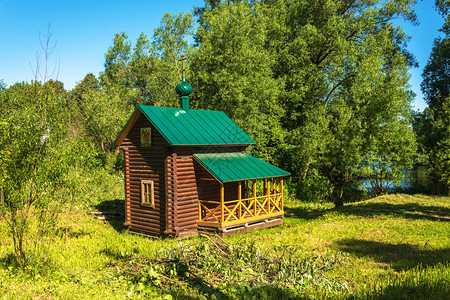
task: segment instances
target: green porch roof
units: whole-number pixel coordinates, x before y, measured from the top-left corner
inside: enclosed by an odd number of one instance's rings
[[[195,159],[213,175],[217,179],[221,182],[227,182],[274,177],[288,176],[290,173],[246,153],[238,152],[213,152],[210,151],[206,152],[202,152],[194,153]]]
[[[255,141],[251,138],[223,112],[219,111],[200,110],[192,109],[184,110],[180,108],[160,107],[139,105],[130,120],[119,135],[114,146],[118,146],[116,143],[121,140],[121,136],[129,131],[125,129],[132,126],[131,122],[138,109],[149,120],[171,145],[244,145],[255,144]]]

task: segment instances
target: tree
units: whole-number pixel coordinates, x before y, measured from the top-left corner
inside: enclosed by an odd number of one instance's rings
[[[435,39],[431,54],[426,66],[425,67],[422,75],[423,77],[423,81],[421,85],[423,93],[426,97],[427,104],[437,113],[440,113],[442,106],[446,99],[450,94],[450,74],[448,70],[450,69],[450,38],[448,37]]]
[[[74,126],[80,131],[79,135],[94,143],[101,153],[105,154],[111,151],[111,148],[120,128],[124,125],[135,107],[122,98],[123,94],[120,87],[113,85],[103,89],[94,74],[89,73],[85,77],[71,92],[73,122],[77,125]]]
[[[50,35],[48,32],[45,43],[41,43],[44,56],[44,64],[41,71],[40,53],[38,57],[35,72],[36,78],[40,77],[43,82],[19,83],[0,91],[0,206],[1,216],[7,225],[14,248],[14,256],[17,264],[22,267],[30,267],[35,272],[40,272],[48,261],[49,253],[54,237],[62,207],[67,199],[64,194],[68,192],[67,184],[67,172],[74,159],[72,148],[73,144],[68,137],[67,124],[69,120],[67,101],[67,94],[61,82],[50,79],[51,75],[47,68],[49,57],[54,48],[50,43]]]
[[[450,6],[450,2],[443,0],[436,0],[436,6],[439,12],[445,18],[445,23],[440,30],[445,36],[435,39],[433,48],[429,59],[425,67],[422,75],[423,79],[421,86],[429,106],[424,113],[418,116],[415,128],[420,136],[421,145],[424,155],[428,157],[429,166],[429,170],[432,177],[446,185],[450,196],[450,166],[448,162],[449,155],[450,113],[450,20],[449,16]]]
[[[183,13],[181,12],[173,16],[169,13],[165,13],[161,21],[161,25],[154,30],[152,45],[152,56],[155,57],[151,79],[153,85],[154,101],[155,105],[161,105],[175,107],[179,106],[177,98],[174,93],[175,86],[181,81],[182,73],[181,67],[178,62],[182,55],[185,54],[190,57],[193,50],[186,40],[188,36],[193,34],[193,19],[191,13]],[[189,67],[189,63],[185,67],[188,71]]]
[[[264,5],[256,2],[252,4],[247,2],[223,2],[212,8],[204,9],[199,17],[200,23],[194,39],[198,44],[198,50],[192,54],[189,79],[194,87],[192,102],[195,107],[205,109],[222,110],[257,141],[257,147],[251,150],[268,161],[273,161],[277,146],[282,139],[280,120],[282,110],[278,102],[278,96],[283,83],[281,79],[274,79],[272,68],[274,63],[274,57],[266,47],[270,20],[265,11]]]
[[[207,1],[205,7],[196,9],[199,25],[195,38],[199,49],[194,55],[191,67],[193,82],[196,92],[192,98],[197,107],[212,108],[220,107],[262,145],[260,152],[269,151],[268,159],[290,170],[305,198],[326,195],[337,203],[341,202],[346,186],[350,186],[362,175],[383,178],[383,182],[401,177],[400,170],[408,167],[415,143],[410,124],[412,95],[408,86],[408,67],[415,62],[405,48],[407,38],[403,32],[392,24],[393,18],[402,17],[415,22],[415,16],[411,9],[412,1],[338,1],[334,0],[314,1]],[[385,147],[383,134],[392,123],[389,141],[403,134],[403,140],[412,147]],[[378,170],[367,166],[374,156],[383,157],[383,176],[377,175]]]
[[[117,134],[117,128],[120,128],[126,120],[127,116],[126,113],[130,113],[133,109],[119,95],[115,95],[110,91],[110,95],[100,88],[100,83],[92,73],[88,73],[85,77],[71,92],[71,101],[72,121],[79,132],[79,136],[83,137],[92,142],[96,145],[97,149],[101,149],[102,153],[109,152]]]
[[[169,13],[165,13],[160,26],[156,28],[150,42],[144,32],[139,36],[133,48],[125,33],[115,35],[113,46],[109,48],[105,58],[105,70],[100,77],[101,87],[109,94],[115,94],[120,93],[120,97],[133,106],[140,104],[145,104],[171,106],[178,106],[177,97],[173,90],[176,85],[181,79],[181,70],[177,62],[183,53],[189,54],[191,48],[185,38],[192,33],[193,23],[191,14],[179,13],[173,16]]]
[[[0,92],[6,89],[7,86],[1,78],[0,81]]]
[[[70,144],[63,142],[67,130],[65,125],[68,119],[66,105],[66,95],[61,82],[49,81],[44,84],[37,82],[16,84],[0,93],[0,120],[6,120],[1,122],[0,149],[2,160],[0,171],[0,188],[3,193],[3,201],[1,205],[2,217],[8,225],[13,242],[15,255],[18,264],[23,267],[28,266],[35,267],[38,272],[47,261],[49,251],[61,206],[66,199],[63,195],[65,178],[72,156]]]
[[[3,187],[7,174],[6,166],[10,158],[11,153],[10,150],[5,147],[1,147],[0,150],[0,202],[3,206],[4,200]],[[8,127],[8,123],[5,121],[0,119],[0,133],[4,136],[6,133]]]
[[[382,145],[383,137],[376,131],[383,127],[382,122],[388,123],[397,118],[406,119],[397,133],[408,130],[411,111],[410,103],[412,98],[408,90],[407,74],[411,56],[406,54],[404,49],[406,38],[400,29],[393,26],[391,20],[398,15],[413,20],[414,16],[410,9],[411,2],[353,1],[319,1],[312,3],[301,1],[290,3],[282,1],[273,1],[282,8],[277,11],[286,11],[284,26],[272,35],[285,37],[276,46],[279,59],[277,70],[282,70],[276,75],[286,77],[286,84],[282,98],[286,108],[283,126],[291,133],[286,140],[286,146],[289,151],[289,162],[295,162],[297,179],[307,180],[310,173],[313,180],[325,177],[332,187],[338,189],[342,195],[342,185],[358,178],[363,162],[367,160],[367,147],[379,155],[383,147],[375,147],[376,144]],[[389,148],[390,152],[383,155],[391,156],[399,154],[396,149]],[[334,176],[330,176],[330,161],[335,162],[332,168]],[[414,143],[413,135],[408,134],[408,143]],[[384,107],[394,107],[394,110],[384,110]],[[327,192],[332,199],[337,197]],[[340,134],[341,130],[345,130],[346,134]]]

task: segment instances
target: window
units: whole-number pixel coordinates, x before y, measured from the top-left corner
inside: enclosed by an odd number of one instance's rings
[[[141,147],[151,147],[151,128],[142,128],[140,129]]]
[[[150,180],[141,180],[141,205],[143,206],[155,208],[154,197],[154,181]]]

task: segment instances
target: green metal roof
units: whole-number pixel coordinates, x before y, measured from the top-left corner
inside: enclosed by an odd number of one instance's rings
[[[255,144],[255,141],[251,138],[223,112],[219,111],[200,110],[190,109],[186,111],[180,108],[176,108],[149,106],[139,105],[138,108],[166,139],[172,145],[242,145]]]
[[[204,167],[217,179],[222,182],[227,182],[243,180],[266,178],[273,177],[288,176],[290,173],[246,153],[238,152],[220,152],[216,151],[210,152],[204,152],[194,153],[194,156],[199,163]]]

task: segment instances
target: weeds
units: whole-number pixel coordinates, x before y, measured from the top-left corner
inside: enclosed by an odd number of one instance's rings
[[[176,286],[183,286],[189,290],[196,290],[201,293],[205,293],[210,296],[214,294],[221,294],[235,297],[239,291],[238,287],[247,286],[250,292],[261,287],[285,290],[291,293],[305,292],[309,287],[318,287],[330,292],[343,291],[348,291],[348,284],[344,282],[339,282],[324,275],[325,272],[348,261],[346,255],[339,253],[324,255],[317,255],[301,259],[298,255],[298,247],[294,245],[285,246],[271,254],[264,254],[254,242],[230,243],[216,236],[209,236],[205,235],[203,240],[192,243],[181,243],[173,249],[164,248],[159,251],[160,258],[132,257],[120,260],[114,264],[120,273],[128,275],[136,285],[137,291],[143,291],[148,286],[152,291],[155,287],[167,292]]]
[[[290,201],[283,225],[220,239],[203,237],[180,241],[175,239],[150,239],[130,234],[117,224],[123,223],[123,216],[110,215],[104,221],[87,214],[87,210],[96,209],[103,212],[122,211],[120,197],[124,190],[119,186],[114,190],[95,188],[90,191],[89,205],[83,205],[85,199],[78,199],[67,219],[66,215],[70,210],[69,202],[63,209],[63,221],[58,226],[54,236],[54,244],[50,251],[49,262],[42,272],[36,274],[32,270],[19,268],[14,262],[14,247],[7,235],[8,225],[0,221],[0,295],[7,299],[155,299],[195,299],[427,299],[448,299],[450,278],[449,250],[450,246],[449,198],[418,195],[389,195],[347,205],[336,210],[331,203],[319,204]],[[105,186],[113,186],[118,176],[105,177],[105,173],[98,173],[98,178],[107,178],[109,182]],[[94,180],[85,184],[95,187]]]
[[[396,278],[387,286],[382,282],[378,282],[376,286],[372,290],[366,291],[364,298],[373,299],[448,299],[450,292],[450,265],[448,262],[445,264],[439,264],[431,268],[425,268],[421,266],[416,267],[413,272],[400,277]]]

